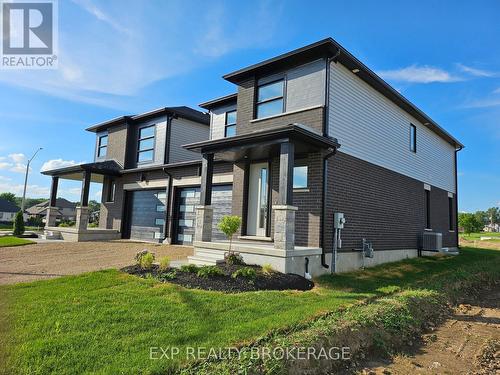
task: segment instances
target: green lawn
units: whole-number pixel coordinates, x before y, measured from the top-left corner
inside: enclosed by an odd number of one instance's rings
[[[478,233],[465,234],[461,232],[460,237],[469,241],[478,240],[482,237],[491,237],[493,241],[494,240],[500,240],[500,232],[480,232]]]
[[[31,283],[0,287],[0,347],[8,348],[10,368],[4,373],[57,374],[95,373],[106,374],[161,373],[179,364],[179,360],[149,360],[149,347],[180,347],[183,354],[186,346],[205,347],[222,347],[255,339],[274,329],[292,326],[325,312],[332,311],[370,297],[380,296],[401,289],[430,289],[439,290],[454,280],[472,278],[481,271],[497,275],[500,271],[500,250],[463,249],[461,256],[450,257],[419,258],[381,266],[364,271],[319,278],[316,289],[306,292],[252,292],[233,294],[185,289],[179,286],[142,279],[110,270]]]
[[[36,243],[35,242],[27,239],[15,237],[13,236],[1,236],[0,239],[0,247],[19,246]]]

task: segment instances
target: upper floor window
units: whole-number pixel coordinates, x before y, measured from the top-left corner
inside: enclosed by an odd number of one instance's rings
[[[98,137],[98,142],[97,157],[100,158],[105,157],[107,153],[108,137],[108,135],[106,134]]]
[[[229,137],[237,135],[236,134],[236,111],[228,111],[227,113],[226,111],[225,124],[225,137]]]
[[[416,127],[415,125],[411,124],[410,125],[410,135],[409,139],[410,143],[410,151],[416,153],[417,142]]]
[[[155,134],[155,125],[144,127],[139,129],[138,149],[137,154],[137,161],[138,163],[153,161],[154,154]]]
[[[258,86],[257,102],[256,109],[256,117],[261,118],[283,113],[284,109],[284,81],[285,80],[281,79],[276,81]]]

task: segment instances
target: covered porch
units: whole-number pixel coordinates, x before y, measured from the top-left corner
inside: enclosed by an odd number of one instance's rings
[[[111,240],[121,238],[120,231],[112,229],[88,228],[90,214],[89,203],[90,182],[103,183],[106,178],[113,178],[121,175],[121,166],[113,160],[107,161],[83,164],[51,170],[43,171],[42,174],[52,176],[49,203],[46,214],[46,221],[44,233],[45,238],[58,239],[75,242]],[[56,219],[58,211],[57,202],[58,187],[60,179],[81,181],[81,191],[79,204],[76,208],[76,222],[74,227],[64,227],[56,226]]]
[[[306,270],[313,275],[321,273],[323,251],[319,243],[302,246],[297,246],[296,215],[299,208],[294,203],[294,169],[296,157],[301,155],[334,153],[339,145],[335,139],[323,136],[302,124],[292,124],[227,138],[202,142],[185,146],[187,149],[201,152],[202,158],[200,205],[196,207],[196,221],[194,246],[195,252],[189,259],[192,264],[215,264],[222,261],[229,248],[228,242],[220,241],[212,242],[213,210],[211,199],[213,164],[215,159],[232,162],[234,166],[232,214],[242,217],[241,231],[233,245],[233,250],[239,253],[248,264],[271,264],[273,268],[282,272],[303,274]],[[310,236],[318,236],[321,229],[319,224],[306,230],[316,233]],[[275,183],[274,190],[271,189],[271,178]],[[321,176],[315,175],[311,178],[318,180]],[[310,172],[317,174],[321,171],[315,170]],[[271,171],[271,165],[278,167]]]

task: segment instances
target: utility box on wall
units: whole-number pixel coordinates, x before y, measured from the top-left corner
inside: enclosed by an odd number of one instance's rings
[[[346,221],[344,217],[344,213],[343,213],[338,212],[334,213],[334,228],[339,229],[343,229]]]

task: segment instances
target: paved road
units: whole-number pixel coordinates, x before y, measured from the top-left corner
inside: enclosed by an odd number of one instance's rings
[[[157,259],[162,256],[169,256],[172,261],[184,261],[187,256],[193,254],[193,249],[189,247],[150,244],[126,241],[94,242],[73,243],[59,241],[61,242],[47,242],[24,246],[0,248],[0,284],[8,284],[31,281],[112,268],[120,268],[133,263],[135,254],[140,250],[147,249],[155,253]]]

